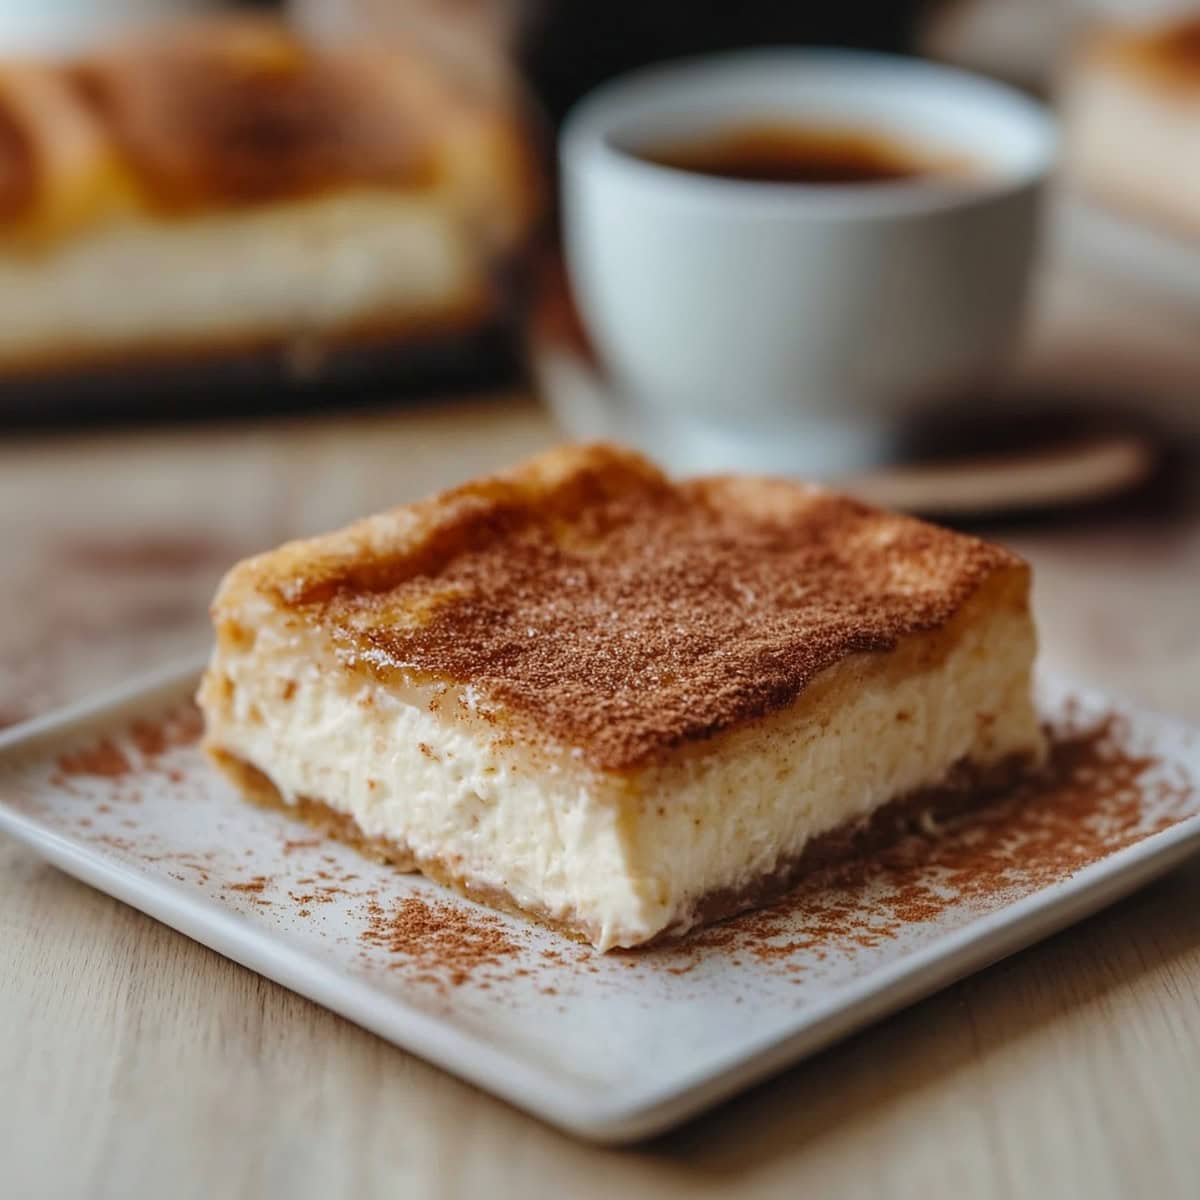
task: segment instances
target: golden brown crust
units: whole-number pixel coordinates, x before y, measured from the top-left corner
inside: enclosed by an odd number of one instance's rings
[[[37,194],[37,161],[28,128],[20,120],[11,102],[0,109],[0,222],[12,222],[24,216],[35,202]]]
[[[132,186],[101,123],[79,103],[64,73],[52,67],[34,63],[0,63],[0,245],[10,251],[34,250],[94,219],[120,211],[131,202]]]
[[[83,101],[97,113],[141,184],[146,205],[160,211],[181,212],[227,205],[255,204],[320,192],[350,182],[421,188],[434,182],[437,135],[447,116],[447,99],[409,62],[366,53],[316,51],[269,22],[247,22],[188,36],[162,36],[123,47],[75,66],[72,75]]]
[[[491,251],[513,246],[534,217],[538,190],[533,165],[513,103],[474,96],[462,82],[405,49],[364,45],[316,48],[269,19],[223,18],[173,31],[160,30],[69,64],[0,63],[0,238],[58,235],[114,214],[171,216],[290,201],[349,186],[437,192],[480,227]]]
[[[485,718],[492,707],[542,738],[573,749],[586,764],[609,772],[632,769],[789,706],[820,673],[855,654],[892,651],[903,638],[944,628],[987,579],[1004,577],[1025,606],[1029,571],[1009,551],[814,487],[777,480],[723,477],[673,484],[643,458],[615,447],[559,448],[511,471],[363,521],[325,537],[290,544],[237,566],[223,583],[213,610],[221,640],[245,638],[264,603],[327,634],[347,668],[385,679],[436,679],[474,688]]]
[[[642,946],[659,944],[694,929],[770,903],[786,894],[809,874],[842,861],[882,850],[913,830],[978,807],[1015,786],[1034,766],[1029,755],[1017,754],[981,766],[966,759],[954,765],[940,782],[890,801],[865,819],[855,820],[809,840],[800,852],[780,864],[769,874],[736,889],[722,889],[703,896],[692,910]],[[509,913],[529,917],[563,935],[584,942],[597,943],[602,933],[575,915],[561,918],[541,909],[524,906],[503,889],[478,884],[451,864],[435,860],[416,861],[409,850],[381,838],[367,838],[350,816],[339,812],[321,799],[305,797],[288,804],[268,777],[250,764],[220,749],[209,749],[215,763],[251,802],[283,811],[370,857],[406,871],[415,870],[475,901]]]

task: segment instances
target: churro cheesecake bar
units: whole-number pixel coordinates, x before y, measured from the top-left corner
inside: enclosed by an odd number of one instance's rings
[[[807,484],[734,476],[673,482],[642,457],[611,446],[557,448],[513,470],[241,562],[228,573],[213,603],[217,644],[200,690],[208,751],[250,798],[281,803],[411,870],[419,870],[483,902],[523,912],[605,950],[642,944],[767,900],[828,854],[933,807],[978,803],[987,789],[1038,762],[1045,748],[1029,690],[1035,647],[1027,566],[1007,550]]]

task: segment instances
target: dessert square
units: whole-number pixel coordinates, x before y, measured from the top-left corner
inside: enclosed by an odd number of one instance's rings
[[[1005,549],[806,484],[732,476],[673,482],[642,457],[612,446],[558,448],[510,471],[241,562],[224,578],[213,605],[217,644],[199,693],[209,752],[250,798],[280,803],[405,868],[424,872],[483,902],[525,913],[605,950],[640,945],[751,906],[782,892],[814,864],[885,835],[924,813],[972,803],[1041,759],[1045,747],[1029,691],[1035,647],[1027,565]]]

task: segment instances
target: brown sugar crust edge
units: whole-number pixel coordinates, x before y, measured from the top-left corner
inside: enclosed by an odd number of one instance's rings
[[[542,203],[540,178],[516,99],[500,88],[495,96],[401,45],[378,46],[363,41],[336,47],[309,41],[267,17],[228,15],[136,35],[77,60],[0,63],[0,248],[30,252],[51,248],[82,228],[113,216],[173,218],[288,203],[355,186],[412,194],[449,189],[450,199],[469,203],[492,252],[512,251],[523,241]]]
[[[737,889],[720,889],[703,895],[685,921],[675,923],[642,945],[623,949],[642,949],[677,939],[692,930],[774,902],[795,887],[804,877],[833,864],[881,851],[915,829],[962,814],[1008,792],[1033,770],[1030,754],[1012,754],[994,763],[980,764],[964,758],[954,765],[938,784],[924,787],[887,803],[864,819],[854,820],[811,839],[799,853],[778,866],[774,872]],[[405,872],[417,871],[471,900],[532,920],[574,940],[595,944],[600,932],[574,917],[563,918],[520,904],[505,890],[477,884],[440,860],[418,860],[406,849],[387,839],[367,837],[349,815],[337,811],[322,800],[306,797],[289,804],[268,776],[246,761],[210,745],[209,756],[250,802],[283,812],[352,847],[371,859],[388,863]]]
[[[607,445],[558,448],[516,469],[241,563],[225,578],[214,608],[219,643],[235,645],[252,632],[238,620],[242,604],[260,610],[263,599],[328,636],[342,664],[387,683],[440,681],[473,687],[493,713],[526,725],[536,738],[577,749],[588,765],[612,772],[637,767],[790,705],[821,672],[855,654],[892,651],[906,636],[944,628],[986,580],[1004,575],[1021,610],[1027,609],[1028,569],[1017,557],[997,546],[817,488],[779,480],[720,477],[673,483],[639,455]]]

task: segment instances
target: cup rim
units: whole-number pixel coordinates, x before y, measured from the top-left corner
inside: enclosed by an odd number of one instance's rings
[[[746,49],[679,59],[634,70],[606,82],[579,101],[567,115],[560,134],[560,155],[565,175],[602,169],[665,199],[711,207],[734,205],[740,210],[849,219],[921,214],[964,208],[1036,187],[1049,175],[1057,158],[1058,136],[1055,120],[1046,106],[1007,85],[966,70],[900,55],[833,47],[797,46]],[[760,71],[796,68],[807,63],[877,78],[887,72],[958,89],[1020,128],[1035,146],[1024,166],[988,174],[965,188],[931,188],[919,182],[820,184],[732,179],[698,173],[650,161],[613,142],[620,125],[641,111],[663,111],[663,97],[677,86],[681,92],[706,76],[728,75],[750,68]]]

